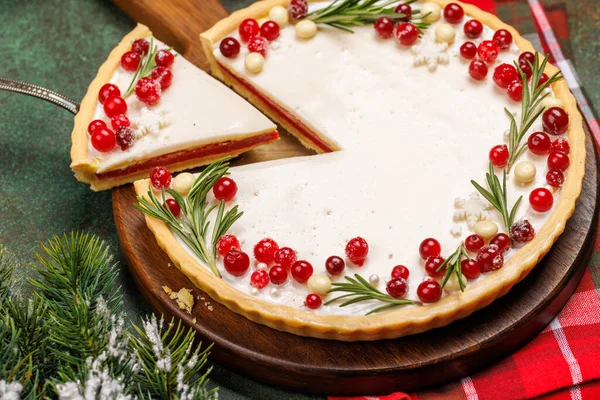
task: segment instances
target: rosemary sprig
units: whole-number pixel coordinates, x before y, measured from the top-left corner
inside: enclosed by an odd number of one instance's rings
[[[373,24],[379,17],[387,17],[394,21],[399,21],[407,16],[402,13],[398,13],[394,12],[395,7],[390,6],[395,3],[399,3],[398,0],[390,0],[382,2],[378,0],[335,0],[324,8],[310,13],[305,17],[316,23],[325,24],[348,32],[353,33],[352,27]],[[430,24],[422,21],[423,16],[416,9],[411,19],[420,32],[428,28]],[[409,5],[417,0],[409,0],[404,3]],[[414,20],[422,20],[417,22]]]
[[[226,233],[231,227],[243,214],[236,206],[225,212],[225,202],[221,201],[218,205],[210,205],[207,199],[207,195],[216,182],[228,172],[229,164],[225,158],[208,165],[197,177],[186,199],[173,190],[169,189],[161,191],[162,202],[158,200],[150,187],[148,191],[149,200],[141,196],[137,197],[138,203],[134,205],[147,215],[165,222],[174,233],[194,252],[199,259],[207,264],[216,276],[221,277],[220,273],[216,265],[217,254],[216,249],[218,239]],[[163,206],[166,200],[165,193],[170,194],[177,202],[182,210],[179,218],[175,217],[168,208]],[[212,234],[209,239],[209,229],[211,222],[211,215],[216,208],[217,210],[213,223]]]
[[[513,206],[509,209],[507,197],[507,189],[506,185],[507,177],[507,172],[505,168],[503,171],[503,182],[501,184],[499,179],[495,173],[493,164],[490,161],[489,170],[486,174],[486,179],[489,190],[483,188],[480,184],[473,180],[471,182],[480,194],[486,198],[501,214],[506,230],[509,231],[514,222],[517,210],[521,202],[523,196],[520,196]]]
[[[149,50],[148,54],[143,55],[141,60],[125,93],[123,98],[126,98],[132,94],[138,81],[142,78],[150,75],[153,69],[156,67],[155,56],[158,51],[158,46],[154,44],[153,37],[150,40]]]
[[[341,299],[348,299],[338,306],[342,307],[361,302],[370,300],[374,300],[387,303],[370,311],[365,315],[369,315],[386,309],[415,303],[414,301],[403,299],[398,299],[390,296],[380,291],[359,275],[355,273],[354,278],[345,275],[347,282],[332,283],[333,288],[327,293],[347,293],[325,302],[325,306]]]
[[[461,292],[462,290],[463,292],[466,286],[466,282],[463,280],[461,262],[465,258],[471,260],[462,242],[458,247],[442,264],[436,271],[440,271],[446,268],[442,282],[441,286],[443,289],[453,273],[456,274],[459,284]]]

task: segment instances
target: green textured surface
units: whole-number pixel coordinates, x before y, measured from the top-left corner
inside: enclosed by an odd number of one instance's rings
[[[39,243],[56,234],[82,229],[99,235],[111,246],[116,259],[121,260],[112,213],[110,192],[93,193],[87,186],[76,181],[69,167],[70,134],[73,115],[50,104],[30,97],[0,91],[0,212],[2,216],[0,227],[0,244],[6,247],[22,262],[31,262]],[[134,23],[110,2],[97,0],[0,0],[0,76],[34,83],[57,91],[74,99],[82,98],[99,65],[104,61],[108,53]],[[600,104],[600,78],[597,74],[600,24],[600,2],[596,0],[579,0],[567,4],[575,65],[594,104]],[[221,398],[301,399],[310,397],[289,394],[249,380],[216,365],[211,378],[221,387]],[[120,280],[125,296],[126,311],[132,317],[149,311],[123,266]],[[251,3],[253,0],[223,0],[230,11]]]

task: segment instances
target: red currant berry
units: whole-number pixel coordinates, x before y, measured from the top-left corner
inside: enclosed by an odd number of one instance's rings
[[[532,74],[532,69],[530,65],[528,64],[523,63],[519,63],[519,67],[523,73],[524,73],[528,80],[531,78]]]
[[[477,49],[476,45],[472,42],[465,42],[460,48],[460,53],[463,58],[468,59],[472,59],[476,56],[477,50]]]
[[[476,279],[481,273],[481,266],[476,259],[466,259],[461,261],[461,271],[464,276],[468,279]]]
[[[479,58],[486,63],[490,63],[494,62],[497,58],[500,50],[498,45],[494,42],[489,40],[484,40],[479,44],[477,52]]]
[[[240,45],[239,41],[231,37],[227,37],[221,41],[219,48],[222,55],[227,58],[234,58],[239,54],[240,50]]]
[[[141,55],[148,53],[149,49],[149,43],[147,40],[143,39],[138,39],[134,41],[132,45],[131,50]]]
[[[272,262],[274,260],[275,254],[279,248],[278,244],[274,240],[270,238],[266,238],[261,240],[255,245],[254,250],[254,256],[259,262],[268,263]]]
[[[533,66],[534,65],[535,57],[533,53],[529,52],[525,52],[521,54],[520,54],[518,58],[519,64],[526,64],[528,63],[532,65]]]
[[[103,107],[105,114],[110,118],[114,117],[113,116],[126,113],[128,108],[126,101],[122,97],[118,96],[111,96],[106,98],[104,102]]]
[[[419,33],[417,27],[413,24],[409,22],[403,22],[396,26],[394,33],[399,43],[405,46],[409,46],[415,43],[418,38]]]
[[[297,258],[296,252],[292,249],[288,247],[282,247],[277,250],[274,255],[274,261],[275,263],[283,266],[288,269],[292,267],[292,265],[296,262]]]
[[[398,5],[395,9],[395,13],[401,14],[405,15],[403,17],[398,20],[400,21],[407,22],[411,19],[412,15],[412,9],[410,5],[405,3],[403,3]]]
[[[523,86],[521,81],[519,80],[515,80],[508,86],[507,93],[509,97],[512,101],[520,102],[522,99]]]
[[[145,77],[138,80],[135,89],[135,93],[139,100],[149,105],[153,105],[157,103],[160,99],[162,92],[160,83],[150,77]]]
[[[262,56],[266,56],[268,47],[268,42],[264,37],[260,36],[256,36],[251,38],[248,40],[248,49],[250,53],[255,52],[261,54]]]
[[[460,22],[464,16],[464,12],[463,8],[459,5],[455,3],[450,3],[444,7],[443,14],[446,21],[452,24],[456,24]]]
[[[307,0],[291,0],[289,4],[288,9],[290,15],[294,20],[298,20],[303,18],[307,15],[308,11],[308,4]]]
[[[554,140],[550,146],[550,151],[558,151],[567,154],[570,152],[570,147],[569,143],[567,139],[562,137],[558,137],[555,141]]]
[[[545,212],[549,211],[552,207],[553,203],[553,195],[548,189],[544,188],[535,188],[530,194],[529,199],[531,207],[536,211],[541,212]]]
[[[213,187],[213,194],[216,199],[220,201],[225,201],[227,202],[232,200],[235,196],[238,190],[237,185],[234,180],[228,177],[222,177],[217,181]]]
[[[132,51],[127,51],[129,52],[124,53],[121,58],[121,64],[122,68],[128,71],[136,71],[139,65],[141,58],[140,54],[136,52]]]
[[[469,67],[469,73],[472,78],[476,80],[483,80],[486,76],[488,72],[488,70],[487,66],[483,61],[475,59],[470,62]]]
[[[256,270],[251,274],[250,283],[252,286],[258,288],[256,289],[261,289],[267,286],[270,280],[269,275],[269,273],[265,270]]]
[[[544,73],[543,72],[538,81],[538,85],[537,86],[538,88],[542,85],[549,80],[549,78],[547,74]]]
[[[312,276],[313,272],[313,268],[310,263],[306,261],[301,260],[297,261],[292,265],[291,270],[292,277],[299,283],[304,283]]]
[[[489,158],[493,165],[498,168],[503,168],[507,165],[509,158],[509,153],[507,145],[496,145],[490,150],[489,154]]]
[[[510,230],[512,239],[516,242],[523,243],[530,241],[535,237],[535,232],[531,224],[526,220],[522,220],[514,223]]]
[[[225,256],[230,251],[233,249],[240,249],[241,247],[239,241],[236,236],[230,234],[226,234],[220,237],[217,243],[217,251],[221,256]]]
[[[550,186],[558,188],[559,187],[563,184],[565,179],[564,172],[558,169],[550,169],[547,173],[546,177],[546,181]]]
[[[270,270],[269,272],[269,276],[272,283],[278,285],[282,284],[287,280],[288,274],[287,269],[282,266],[278,265],[274,265]]]
[[[100,102],[103,103],[108,97],[115,96],[121,96],[121,94],[120,90],[117,86],[113,84],[108,83],[104,85],[103,85],[100,90],[98,96]]]
[[[332,256],[328,257],[325,264],[326,269],[330,275],[340,275],[343,271],[345,267],[345,263],[343,259],[341,257],[335,256]]]
[[[150,180],[152,185],[156,190],[160,190],[164,188],[166,189],[170,187],[172,178],[171,174],[166,168],[162,167],[155,167],[151,172],[150,176]]]
[[[464,242],[465,247],[468,251],[473,252],[477,252],[485,243],[484,244],[484,239],[480,236],[476,234],[472,234],[467,237]]]
[[[557,151],[551,151],[548,157],[547,164],[549,169],[558,169],[563,171],[567,169],[570,165],[570,161],[568,155],[564,153]]]
[[[545,133],[546,132],[553,135],[558,135],[562,134],[566,132],[568,128],[569,119],[568,115],[562,108],[558,107],[552,107],[543,112],[542,120]]]
[[[305,300],[305,304],[308,308],[313,309],[318,309],[322,304],[322,300],[320,296],[316,294],[312,293],[314,294],[308,294]]]
[[[546,133],[542,132],[535,132],[530,135],[528,139],[528,147],[530,151],[534,154],[538,155],[542,155],[547,154],[551,146],[551,142],[549,137]]]
[[[171,54],[171,51],[163,49],[158,51],[155,56],[155,62],[157,66],[160,66],[168,68],[171,67],[174,62],[174,56],[172,52]]]
[[[100,129],[107,128],[107,126],[105,122],[101,120],[92,120],[88,126],[88,132],[89,134],[93,134],[95,131]]]
[[[514,81],[518,79],[518,75],[517,71],[515,67],[509,64],[504,63],[499,65],[494,69],[493,78],[494,82],[501,88],[506,89]]]
[[[130,121],[127,116],[126,116],[122,114],[118,114],[120,115],[116,115],[111,118],[111,125],[114,130],[117,130],[122,127],[129,127],[130,125]]]
[[[503,233],[498,233],[490,240],[490,244],[494,244],[497,245],[502,252],[506,252],[510,249],[511,245],[510,237],[507,234]]]
[[[392,37],[394,31],[394,27],[395,27],[394,23],[390,18],[386,17],[380,17],[375,21],[374,28],[379,36],[380,37],[386,39]]]
[[[258,22],[254,19],[249,18],[242,21],[238,29],[240,37],[242,41],[247,42],[251,37],[258,36],[260,32],[260,28]]]
[[[417,290],[417,294],[420,300],[424,303],[430,303],[437,302],[441,298],[442,294],[442,290],[440,284],[435,281],[431,280],[425,280],[418,286]]]
[[[91,136],[91,143],[93,147],[97,150],[101,152],[108,152],[114,149],[116,145],[116,138],[114,132],[107,128],[100,128],[95,131]]]
[[[431,256],[426,260],[425,264],[425,268],[428,275],[432,277],[441,277],[445,274],[446,267],[438,271],[438,269],[445,261],[443,257],[439,256]]]
[[[433,257],[441,255],[441,247],[440,242],[433,238],[426,238],[420,243],[419,247],[419,251],[420,257],[424,260],[428,259],[429,257]]]
[[[266,22],[262,24],[260,28],[260,35],[269,41],[273,41],[274,40],[279,36],[280,32],[280,26],[274,21],[266,21]]]
[[[410,272],[408,268],[402,265],[398,265],[393,268],[393,269],[391,273],[391,277],[395,279],[397,278],[401,278],[405,280],[409,279]]]
[[[505,50],[509,48],[512,43],[513,40],[512,35],[508,30],[504,29],[500,29],[494,33],[493,38],[492,40],[498,45],[501,50]]]
[[[360,237],[357,237],[350,240],[346,245],[345,252],[347,256],[350,261],[358,266],[362,266],[367,257],[369,248],[366,240]]]
[[[224,266],[227,272],[234,276],[238,277],[243,275],[248,269],[250,265],[250,260],[248,255],[244,252],[240,250],[234,249],[227,253],[223,260]]]
[[[474,19],[467,21],[464,26],[464,32],[467,37],[473,39],[477,38],[481,35],[483,30],[483,26],[481,22],[475,19]]]
[[[135,134],[134,130],[129,127],[123,127],[118,129],[115,133],[117,145],[121,148],[122,152],[126,150],[132,146],[135,140]]]
[[[165,67],[159,66],[153,70],[151,75],[152,79],[158,82],[160,86],[161,91],[167,89],[171,84],[173,79],[173,75],[170,69]]]
[[[502,267],[504,263],[503,253],[498,246],[494,244],[490,244],[482,247],[477,254],[477,260],[480,265],[483,272],[490,272],[498,269]]]
[[[408,290],[408,288],[406,280],[402,278],[395,278],[386,283],[386,290],[388,294],[392,297],[397,298],[401,298],[405,296]]]
[[[164,206],[169,209],[175,218],[179,217],[181,210],[180,206],[179,205],[175,199],[167,199]]]

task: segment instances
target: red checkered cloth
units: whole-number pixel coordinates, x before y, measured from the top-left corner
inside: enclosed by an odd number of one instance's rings
[[[571,399],[600,399],[600,243],[597,239],[590,264],[574,294],[561,312],[535,339],[512,355],[485,370],[439,388],[411,394],[395,393],[387,396],[346,398],[329,397],[329,400],[411,400],[456,399],[478,400],[491,399],[517,399],[540,398],[556,400]],[[600,150],[600,124],[570,61],[571,54],[565,4],[554,4],[546,9],[536,0],[462,0],[468,3],[474,4],[486,11],[497,14],[500,18],[514,26],[528,39],[542,48],[545,53],[550,53],[552,63],[560,68],[578,102],[579,107]]]

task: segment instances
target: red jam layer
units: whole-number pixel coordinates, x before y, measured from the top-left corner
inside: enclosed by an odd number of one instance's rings
[[[298,131],[302,136],[316,147],[325,152],[331,152],[336,151],[325,142],[300,120],[291,114],[269,98],[260,92],[246,81],[233,74],[221,64],[219,64],[222,70],[227,76],[246,88],[252,94],[260,99],[273,109],[278,112],[281,117]]]
[[[166,166],[187,161],[220,155],[224,155],[235,152],[237,153],[242,152],[260,144],[264,144],[279,139],[279,134],[275,129],[274,131],[238,140],[232,140],[219,143],[210,144],[190,150],[183,150],[159,156],[119,169],[96,174],[97,179],[102,180],[122,177],[140,172],[140,171],[149,170],[157,166]]]

